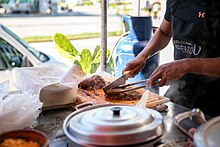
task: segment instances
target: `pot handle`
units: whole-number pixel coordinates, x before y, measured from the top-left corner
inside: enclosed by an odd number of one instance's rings
[[[197,108],[195,108],[190,111],[184,112],[179,114],[174,117],[174,123],[179,130],[186,135],[192,140],[193,140],[193,136],[186,131],[187,130],[183,128],[180,124],[180,122],[188,118],[190,118],[191,121],[192,119],[192,117],[195,116],[197,122],[199,122],[201,124],[206,122],[207,121],[205,117],[203,112],[199,109]]]
[[[85,107],[91,106],[95,105],[91,102],[85,102],[87,103],[83,103],[75,106],[74,108],[77,110],[81,109]]]

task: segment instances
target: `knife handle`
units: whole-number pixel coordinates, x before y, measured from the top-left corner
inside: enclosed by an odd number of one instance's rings
[[[123,76],[125,80],[128,80],[129,76],[130,77],[129,73],[131,72],[129,71],[125,71],[122,76]]]

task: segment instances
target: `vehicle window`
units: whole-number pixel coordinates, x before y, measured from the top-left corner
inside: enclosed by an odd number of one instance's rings
[[[7,65],[3,59],[2,57],[2,53],[0,53],[0,70],[6,70],[7,69]]]
[[[8,29],[2,25],[1,26],[3,30],[4,30],[14,38],[26,48],[38,59],[42,62],[45,62],[49,60],[49,57],[41,52],[36,50],[30,46],[23,40],[15,34]]]
[[[3,69],[12,68],[12,65],[10,63],[11,58],[14,56],[20,57],[22,60],[23,55],[20,53],[12,46],[7,42],[4,39],[0,38],[0,56],[2,57],[0,57],[2,61],[1,62],[3,63],[1,63],[3,67],[0,67]]]
[[[19,3],[29,3],[31,1],[29,0],[17,0],[14,2]]]

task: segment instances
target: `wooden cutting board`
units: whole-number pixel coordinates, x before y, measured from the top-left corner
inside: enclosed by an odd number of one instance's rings
[[[97,89],[96,93],[92,90],[88,91],[80,89],[78,89],[77,96],[76,104],[75,102],[74,105],[76,105],[87,102],[91,102],[94,104],[103,104],[108,103],[117,104],[121,104],[136,105],[139,100],[140,99],[130,100],[120,100],[112,99],[108,97],[106,97],[104,92],[103,89]],[[169,101],[169,98],[166,98],[157,94],[144,89],[138,89],[137,91],[141,93],[142,94],[147,91],[148,91],[148,100],[146,106],[146,107],[151,108],[155,108],[155,107],[165,103]]]
[[[103,104],[108,103],[119,104],[123,104],[136,105],[139,100],[140,99],[130,100],[120,100],[112,99],[108,97],[106,97],[104,92],[103,89],[97,89],[95,93],[93,90],[88,91],[80,89],[79,88],[76,97],[76,102],[73,104],[76,105],[87,102],[91,102],[94,104]],[[157,94],[144,89],[144,88],[136,90],[142,94],[143,94],[147,91],[149,92],[148,95],[148,100],[146,106],[150,108],[152,108],[158,105],[163,104],[170,100],[167,98],[165,98]],[[112,81],[116,78],[111,75],[105,72],[103,72],[99,74],[96,75],[99,75],[103,77],[106,81]]]
[[[140,99],[130,100],[118,100],[110,98],[107,96],[105,96],[105,94],[103,90],[104,89],[98,89],[98,93],[104,97],[105,97],[105,101],[115,104],[126,104],[135,105],[139,100]],[[146,91],[144,89],[140,89],[136,91],[140,92],[142,94]]]
[[[112,104],[124,104],[135,105],[139,100],[140,99],[132,100],[120,100],[112,99],[107,96],[105,96],[105,94],[103,90],[104,89],[98,89],[97,88],[96,93],[92,90],[86,91],[88,90],[78,89],[77,96],[76,105],[81,103],[90,102],[91,102],[95,104],[114,103]],[[140,91],[142,95],[143,94],[145,90],[144,89],[142,90],[139,89],[139,91]]]

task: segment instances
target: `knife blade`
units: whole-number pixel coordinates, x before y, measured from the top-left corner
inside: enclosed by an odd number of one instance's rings
[[[108,92],[106,91],[114,88],[120,85],[122,85],[126,83],[126,76],[124,73],[123,75],[112,82],[104,87],[103,89],[106,94]]]
[[[112,82],[104,87],[103,90],[106,94],[107,92],[107,90],[109,90],[119,86],[120,85],[124,85],[125,84],[127,79],[128,79],[129,73],[129,71],[128,71],[123,74],[123,75]]]

